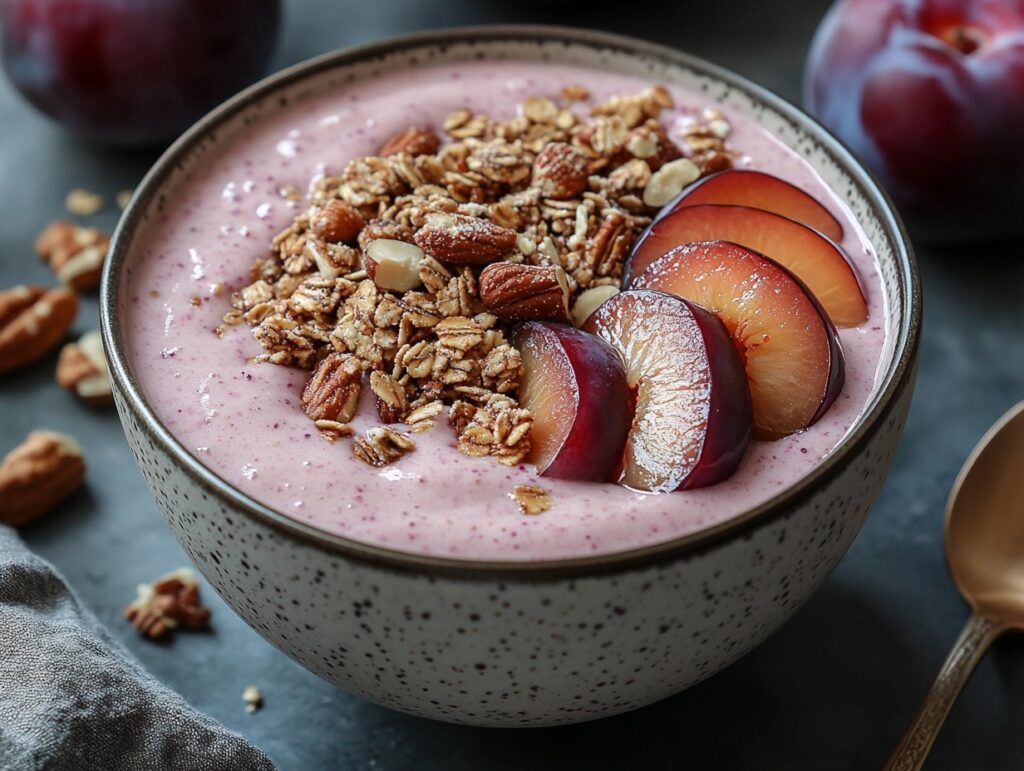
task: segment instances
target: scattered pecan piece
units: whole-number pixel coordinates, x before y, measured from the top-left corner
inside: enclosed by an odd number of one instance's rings
[[[111,236],[94,228],[85,228],[66,221],[56,221],[47,226],[37,238],[35,245],[35,251],[54,273],[58,280],[79,292],[98,287]]]
[[[77,314],[78,302],[74,293],[67,289],[61,288],[46,290],[42,288],[21,286],[0,293],[0,373],[10,371],[30,363],[44,356],[58,344],[67,332]]]
[[[483,265],[496,261],[516,247],[516,232],[484,219],[464,215],[439,213],[429,215],[425,224],[416,233],[414,239],[417,245],[428,254],[443,262]]]
[[[245,703],[245,709],[247,713],[253,713],[257,711],[262,707],[263,701],[263,697],[259,688],[255,686],[248,686],[243,690],[242,698]]]
[[[33,431],[24,442],[9,453],[0,464],[0,523],[22,528],[52,509],[78,489],[84,481],[85,465],[80,447],[71,436],[49,431]]]
[[[325,357],[319,364],[305,387],[302,397],[302,404],[305,412],[313,421],[328,420],[343,423],[349,422],[354,415],[357,407],[361,385],[362,369],[359,360],[349,354],[333,353]]]
[[[66,344],[62,350],[57,365],[56,378],[58,385],[75,393],[86,402],[99,407],[113,402],[111,383],[103,350],[102,340],[99,331],[91,331],[82,336],[77,342]]]
[[[669,162],[683,157],[683,152],[668,136],[666,132],[659,122],[655,120],[649,120],[645,123],[631,130],[626,143],[626,150],[635,157],[644,160],[652,171],[656,171]]]
[[[523,514],[536,515],[550,509],[553,503],[552,498],[546,490],[538,486],[532,485],[520,484],[514,486],[511,496],[516,502]]]
[[[415,449],[415,442],[408,436],[388,426],[376,426],[367,429],[364,437],[357,438],[353,443],[352,451],[356,457],[369,465],[378,467],[387,465]]]
[[[332,199],[314,213],[312,217],[312,229],[315,235],[327,242],[354,242],[365,224],[363,217],[357,210],[347,203],[338,199]]]
[[[545,320],[566,322],[570,319],[568,307],[570,292],[564,269],[557,266],[539,266],[506,262],[489,264],[479,276],[480,298],[489,311],[500,318],[512,321]]]
[[[190,569],[182,568],[165,575],[148,584],[138,584],[136,599],[125,608],[124,616],[142,634],[153,639],[161,638],[177,627],[200,628],[206,626],[211,612],[201,604],[197,579]]]
[[[544,147],[534,160],[532,172],[533,183],[545,197],[557,199],[570,199],[579,196],[587,187],[590,159],[584,152],[566,142],[551,142]]]
[[[612,275],[613,268],[619,267],[623,264],[634,241],[634,232],[622,212],[611,210],[606,213],[597,233],[587,250],[588,263],[597,275],[604,276]]]
[[[393,135],[381,146],[378,155],[384,157],[405,153],[413,157],[436,153],[440,146],[440,141],[436,134],[429,129],[420,127],[410,127]]]

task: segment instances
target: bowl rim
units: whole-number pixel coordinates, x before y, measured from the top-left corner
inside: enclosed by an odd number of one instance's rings
[[[143,178],[113,233],[100,291],[101,329],[111,376],[121,397],[119,407],[130,411],[140,426],[197,483],[229,506],[274,527],[277,531],[339,555],[394,570],[439,573],[469,577],[550,578],[624,570],[660,561],[695,555],[785,514],[844,468],[872,436],[904,389],[912,385],[921,327],[922,304],[920,276],[907,232],[885,190],[843,143],[809,115],[765,87],[693,55],[652,42],[617,34],[563,26],[498,24],[433,30],[391,37],[322,54],[274,73],[228,99],[194,124],[164,152]],[[664,542],[628,550],[592,556],[523,561],[470,560],[417,554],[374,545],[324,531],[295,520],[247,495],[202,464],[167,429],[143,397],[127,359],[119,324],[118,289],[130,239],[150,202],[193,147],[248,106],[284,88],[321,73],[416,48],[464,44],[477,45],[518,41],[536,43],[564,43],[614,51],[638,58],[658,61],[687,68],[723,83],[775,111],[808,133],[860,187],[892,240],[901,269],[900,282],[906,305],[894,349],[894,362],[872,407],[825,459],[808,474],[763,503],[714,526]]]

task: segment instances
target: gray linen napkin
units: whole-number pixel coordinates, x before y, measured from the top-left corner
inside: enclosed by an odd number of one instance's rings
[[[0,525],[0,770],[33,771],[37,769],[77,771],[126,769],[170,771],[211,770],[221,771],[274,769],[273,764],[262,751],[188,706],[181,698],[153,679],[117,644],[94,616],[83,607],[54,568],[30,552],[11,528]]]

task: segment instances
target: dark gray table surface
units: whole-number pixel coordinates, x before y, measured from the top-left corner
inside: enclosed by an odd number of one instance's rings
[[[609,768],[878,769],[907,725],[967,615],[946,571],[942,553],[942,517],[947,491],[968,451],[991,423],[1024,394],[1024,243],[982,246],[919,250],[926,300],[926,321],[916,398],[895,467],[861,535],[826,586],[771,640],[723,673],[679,696],[632,714],[578,726],[517,732],[452,726],[398,714],[342,692],[315,677],[265,643],[207,589],[214,616],[210,633],[182,635],[165,646],[140,639],[120,616],[137,583],[188,562],[162,522],[128,452],[115,414],[85,410],[52,382],[55,357],[0,382],[0,452],[10,449],[30,430],[42,426],[73,432],[86,448],[89,486],[59,511],[24,533],[32,548],[55,563],[86,602],[151,672],[191,702],[263,747],[282,769],[525,769]],[[827,3],[823,0],[644,3],[475,1],[369,3],[290,0],[275,67],[331,49],[407,30],[485,22],[533,21],[605,28],[678,46],[728,66],[796,101],[806,46]],[[80,185],[112,196],[137,182],[156,153],[121,153],[82,146],[26,107],[0,78],[0,286],[51,279],[30,251],[33,237],[51,219],[61,215],[65,193]],[[954,709],[927,767],[935,769],[1021,769],[1024,760],[1024,639],[1004,638],[986,658]],[[266,706],[256,714],[245,713],[240,693],[251,683],[262,688]],[[98,325],[95,298],[89,298],[78,318],[76,333]],[[89,221],[111,228],[117,213],[113,207]]]

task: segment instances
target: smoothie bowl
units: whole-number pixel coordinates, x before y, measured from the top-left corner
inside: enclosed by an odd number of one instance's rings
[[[276,75],[225,104],[178,140],[147,176],[119,225],[104,278],[102,321],[121,420],[141,470],[175,536],[220,595],[265,638],[320,676],[381,704],[432,718],[492,726],[553,725],[618,713],[664,698],[714,673],[764,640],[821,584],[851,543],[884,481],[910,405],[920,312],[918,276],[902,228],[877,186],[838,143],[793,107],[737,77],[672,50],[614,36],[562,29],[497,27],[412,36],[331,54]]]

